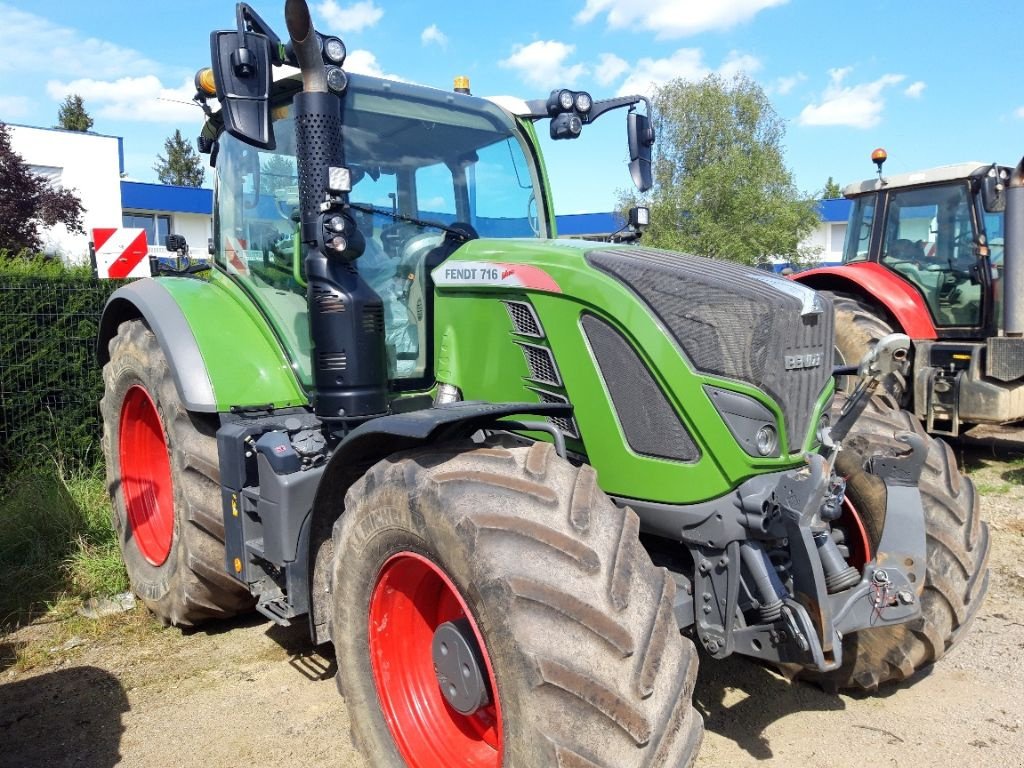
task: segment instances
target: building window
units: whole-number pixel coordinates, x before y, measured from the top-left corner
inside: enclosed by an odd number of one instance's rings
[[[170,216],[150,213],[124,212],[122,216],[122,227],[127,228],[135,228],[147,230],[147,243],[151,245],[165,246],[167,236],[170,232]]]
[[[62,180],[63,167],[59,167],[38,165],[28,165],[28,170],[35,175],[40,177],[55,187],[60,187]]]

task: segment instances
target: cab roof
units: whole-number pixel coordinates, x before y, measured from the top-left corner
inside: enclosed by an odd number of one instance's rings
[[[892,175],[883,175],[884,181],[880,188],[878,179],[874,178],[851,184],[844,188],[843,193],[846,198],[876,191],[882,188],[889,189],[923,185],[968,178],[985,174],[992,167],[992,163],[985,163],[978,161],[972,161],[940,166],[924,170]]]

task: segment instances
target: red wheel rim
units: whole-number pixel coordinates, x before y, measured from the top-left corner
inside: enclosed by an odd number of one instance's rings
[[[405,552],[392,556],[382,568],[370,600],[369,621],[369,649],[376,691],[391,734],[405,762],[412,768],[498,768],[502,763],[503,749],[501,711],[492,665],[476,621],[452,581],[437,565],[421,555]],[[460,714],[451,707],[441,693],[434,668],[431,647],[435,631],[442,623],[462,618],[468,619],[484,662],[493,701],[470,716]]]
[[[848,497],[844,497],[842,513],[836,524],[847,532],[846,543],[850,553],[848,560],[849,564],[858,570],[863,571],[865,564],[871,560],[873,556],[871,543],[860,514]]]
[[[134,385],[126,393],[121,410],[119,432],[119,457],[122,491],[125,502],[131,536],[143,557],[152,565],[159,566],[165,562],[170,552],[174,526],[174,502],[169,455],[160,416],[149,394],[142,386]]]

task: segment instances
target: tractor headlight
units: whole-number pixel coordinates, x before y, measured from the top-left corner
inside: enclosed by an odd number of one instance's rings
[[[831,418],[829,413],[825,413],[820,417],[817,429],[816,436],[818,442],[824,444],[829,434],[831,423]]]
[[[574,98],[573,94],[571,91],[563,89],[558,96],[559,105],[563,111],[568,111],[573,108]]]
[[[589,93],[585,92],[577,92],[574,101],[575,111],[582,113],[588,113],[592,106],[592,99]]]
[[[578,137],[582,131],[583,124],[581,119],[575,113],[563,113],[552,119],[550,126],[550,135],[552,139],[573,139]]]
[[[328,88],[333,92],[339,94],[344,92],[348,84],[347,74],[339,67],[327,67],[326,76]]]
[[[346,48],[342,40],[336,37],[325,37],[323,43],[323,51],[325,56],[330,63],[340,66],[343,64],[347,54]]]
[[[763,425],[757,432],[755,438],[755,442],[757,450],[762,456],[768,456],[775,452],[777,445],[777,434],[775,429],[770,425]]]

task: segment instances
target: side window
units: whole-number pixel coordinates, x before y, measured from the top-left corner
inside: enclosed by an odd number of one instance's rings
[[[856,198],[849,226],[846,232],[843,261],[847,263],[868,260],[870,242],[875,210],[875,194]]]
[[[453,222],[456,214],[453,174],[445,164],[435,164],[416,169],[415,177],[418,211],[419,217],[447,223]]]

